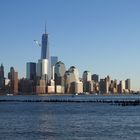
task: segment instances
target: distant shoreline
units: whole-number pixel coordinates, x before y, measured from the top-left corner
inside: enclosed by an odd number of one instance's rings
[[[124,96],[122,95],[127,96],[132,95],[136,96],[134,95],[140,95],[140,93],[122,93],[124,94],[120,93],[116,93],[104,94],[99,93],[97,94],[94,93],[90,94],[78,94],[78,95],[74,93],[72,94],[59,93],[58,95],[58,93],[54,94],[56,93],[43,94],[29,93],[31,94],[26,93],[22,93],[12,94],[4,93],[0,93],[0,96],[74,96],[72,95],[77,96],[81,96],[79,95],[83,96],[81,95],[86,96],[121,96],[119,95]]]

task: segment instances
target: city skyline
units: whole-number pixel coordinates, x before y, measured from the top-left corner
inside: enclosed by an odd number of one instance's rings
[[[1,13],[2,21],[0,24],[1,35],[0,33],[1,41],[1,56],[0,63],[3,63],[7,75],[7,73],[12,65],[19,73],[20,77],[26,77],[26,62],[37,62],[38,58],[40,58],[40,48],[37,48],[33,41],[34,39],[41,40],[40,36],[44,30],[44,25],[43,21],[47,18],[47,31],[49,34],[49,46],[51,50],[51,55],[56,55],[66,64],[67,68],[74,65],[79,69],[80,73],[80,78],[84,70],[89,70],[92,74],[99,74],[101,78],[109,75],[113,78],[122,79],[131,78],[132,82],[132,89],[139,90],[140,88],[139,84],[140,78],[138,69],[137,64],[140,57],[139,55],[140,49],[138,48],[140,43],[138,39],[139,33],[139,22],[138,18],[139,12],[138,5],[139,1],[132,2],[131,0],[122,2],[120,0],[117,2],[112,2],[108,0],[108,4],[101,0],[100,2],[88,0],[88,2],[83,1],[81,2],[77,0],[75,3],[69,1],[68,4],[62,0],[60,0],[60,3],[55,1],[51,2],[48,0],[42,4],[37,1],[33,2],[35,7],[32,6],[33,10],[27,17],[25,16],[30,10],[31,3],[29,3],[26,1],[19,3],[18,1],[14,0],[13,4],[9,2],[7,9],[4,9],[6,5],[5,1],[2,2],[3,7],[0,6],[2,12]],[[48,9],[46,7],[46,14],[44,14],[45,10],[36,10],[37,6],[41,7],[45,7],[45,4]],[[27,11],[23,8],[21,8],[22,4],[27,5]],[[53,10],[50,8],[54,6],[54,12],[55,13],[51,13]],[[37,18],[35,20],[35,16],[38,12]],[[58,19],[58,14],[61,18],[61,20]],[[20,18],[20,13],[23,18],[24,19]],[[73,7],[73,11],[69,10]],[[113,13],[109,13],[112,9]],[[76,11],[77,7],[80,10]],[[130,7],[131,11],[128,11]],[[18,9],[19,13],[16,13]],[[20,22],[24,21],[23,24]],[[60,9],[63,7],[65,9]],[[95,8],[94,10],[91,8]],[[64,14],[64,10],[66,13]],[[97,15],[95,14],[97,11]],[[35,21],[37,20],[37,24]]]

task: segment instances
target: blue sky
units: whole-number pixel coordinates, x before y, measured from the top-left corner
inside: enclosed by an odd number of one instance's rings
[[[41,42],[41,37],[44,30],[45,20],[47,24],[47,31],[49,34],[49,44],[51,51],[51,55],[55,55],[59,57],[59,59],[65,63],[67,68],[73,65],[79,69],[80,75],[82,75],[83,71],[87,70],[100,75],[100,78],[104,78],[106,75],[110,75],[112,79],[124,80],[127,78],[131,78],[132,82],[132,88],[136,90],[140,90],[140,67],[139,63],[140,57],[140,0],[1,0],[0,3],[0,63],[3,63],[6,72],[5,75],[7,78],[7,73],[12,65],[18,71],[20,77],[25,77],[26,71],[26,62],[31,62],[29,61],[37,62],[40,57],[41,49],[34,44],[33,40],[36,39]]]

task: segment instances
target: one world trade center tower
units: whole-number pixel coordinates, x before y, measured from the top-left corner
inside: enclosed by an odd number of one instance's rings
[[[45,33],[43,33],[42,37],[41,52],[41,59],[38,60],[37,69],[37,75],[39,78],[40,79],[45,80],[47,85],[49,78],[50,80],[50,63],[49,59],[50,61],[49,51],[48,38],[48,34],[46,32],[46,24],[45,26]]]
[[[49,59],[49,51],[48,38],[48,34],[46,32],[46,24],[45,26],[45,32],[42,36],[42,41],[41,54],[41,59]]]

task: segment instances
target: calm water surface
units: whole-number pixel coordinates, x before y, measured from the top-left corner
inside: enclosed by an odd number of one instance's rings
[[[107,104],[95,103],[72,103],[38,102],[0,102],[0,140],[47,140],[45,139],[52,140],[88,140],[92,139],[99,140],[140,140],[140,106],[120,106]],[[18,97],[8,97],[0,97],[0,99],[6,98],[21,98],[23,99],[28,98],[43,99],[48,97],[25,97],[26,96]],[[61,98],[60,96],[58,97],[50,97],[48,98]],[[95,97],[98,98],[105,98],[103,97]],[[79,98],[85,98],[84,96]],[[64,97],[67,98],[72,98],[70,97]],[[92,98],[91,96],[87,98]]]

